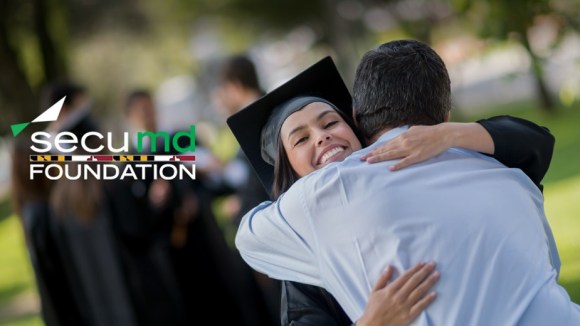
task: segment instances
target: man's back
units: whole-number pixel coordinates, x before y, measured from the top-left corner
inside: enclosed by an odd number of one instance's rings
[[[547,283],[555,283],[556,272],[551,265],[545,230],[542,224],[543,216],[542,195],[521,171],[505,168],[494,160],[475,153],[452,149],[427,162],[396,173],[387,173],[386,164],[368,165],[358,162],[357,156],[305,180],[304,190],[311,193],[317,200],[308,202],[313,228],[318,237],[322,274],[333,274],[338,267],[361,275],[355,279],[362,281],[353,288],[338,284],[327,284],[330,290],[347,289],[340,297],[366,298],[375,281],[388,263],[402,271],[421,261],[436,261],[442,277],[435,289],[438,293],[438,300],[420,317],[427,323],[456,325],[493,324],[516,324],[538,291]],[[359,304],[357,314],[361,314],[365,306]],[[353,265],[357,257],[359,261],[358,266]],[[327,278],[332,282],[341,278]]]
[[[313,228],[317,234],[321,259],[328,261],[321,266],[342,265],[342,257],[359,257],[359,264],[340,267],[363,275],[367,280],[354,289],[348,289],[349,296],[358,291],[361,299],[367,297],[373,284],[388,263],[401,272],[421,261],[436,261],[442,277],[435,289],[438,293],[438,300],[426,311],[432,320],[450,324],[473,324],[483,318],[476,313],[484,306],[488,312],[502,300],[507,307],[526,306],[525,300],[530,300],[541,285],[556,275],[551,269],[545,233],[540,220],[542,209],[542,196],[522,173],[502,167],[492,159],[481,159],[479,155],[451,149],[427,163],[394,173],[387,173],[386,164],[372,165],[360,164],[354,157],[321,173],[319,177],[305,179],[305,190],[312,191],[318,200],[309,202]],[[537,262],[539,268],[531,268],[529,262]],[[338,284],[327,284],[333,289],[343,287]],[[506,282],[509,286],[494,283],[494,281]],[[522,283],[523,288],[510,286]],[[357,314],[361,313],[364,306],[360,306]]]

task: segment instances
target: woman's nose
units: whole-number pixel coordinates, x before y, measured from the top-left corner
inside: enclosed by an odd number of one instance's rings
[[[317,143],[318,145],[322,145],[323,144],[331,139],[331,135],[327,133],[321,133],[319,136]]]

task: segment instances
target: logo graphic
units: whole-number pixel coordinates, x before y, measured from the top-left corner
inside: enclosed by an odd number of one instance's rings
[[[30,122],[15,124],[11,125],[11,129],[14,137],[15,137],[19,134],[31,123],[43,122],[56,121],[58,117],[64,103],[66,96],[65,96],[40,115]]]
[[[115,141],[112,132],[101,133],[97,131],[89,131],[81,135],[64,130],[57,133],[50,133],[46,131],[36,131],[31,136],[31,144],[30,148],[34,155],[29,155],[29,174],[31,181],[39,176],[52,180],[64,179],[75,180],[93,178],[100,180],[125,179],[142,180],[151,178],[155,180],[159,178],[167,180],[180,179],[195,179],[195,130],[195,125],[190,125],[188,130],[183,130],[173,134],[163,131],[147,131],[137,132],[133,137],[127,132],[122,132],[122,142]],[[10,127],[14,136],[20,134],[30,123],[56,121],[59,115],[65,100],[65,96],[40,115],[30,122],[15,124]],[[136,144],[131,145],[130,139],[136,140]],[[130,148],[137,151],[131,154]],[[94,142],[95,137],[100,140]]]

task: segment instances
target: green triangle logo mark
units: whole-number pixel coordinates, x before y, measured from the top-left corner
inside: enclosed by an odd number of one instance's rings
[[[29,122],[25,122],[27,123],[23,123],[15,124],[11,125],[11,129],[14,137],[15,137],[31,123]]]
[[[56,121],[59,115],[65,100],[67,96],[65,96],[58,101],[58,102],[54,104],[48,109],[34,119],[31,123],[43,122]],[[23,123],[15,124],[11,125],[12,132],[14,137],[21,133],[31,122]]]

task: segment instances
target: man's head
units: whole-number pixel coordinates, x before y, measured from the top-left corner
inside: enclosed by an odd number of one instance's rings
[[[224,115],[228,116],[235,113],[253,101],[261,95],[261,89],[259,83],[258,77],[254,63],[247,57],[243,55],[236,55],[228,59],[223,65],[219,74],[219,85],[214,95],[216,99],[226,111]]]
[[[366,53],[363,57],[357,69],[353,89],[353,95],[354,117],[362,133],[367,139],[371,139],[379,135],[386,130],[404,125],[431,125],[443,122],[447,119],[451,106],[450,80],[444,63],[437,53],[424,43],[412,40],[400,40],[386,43]]]

